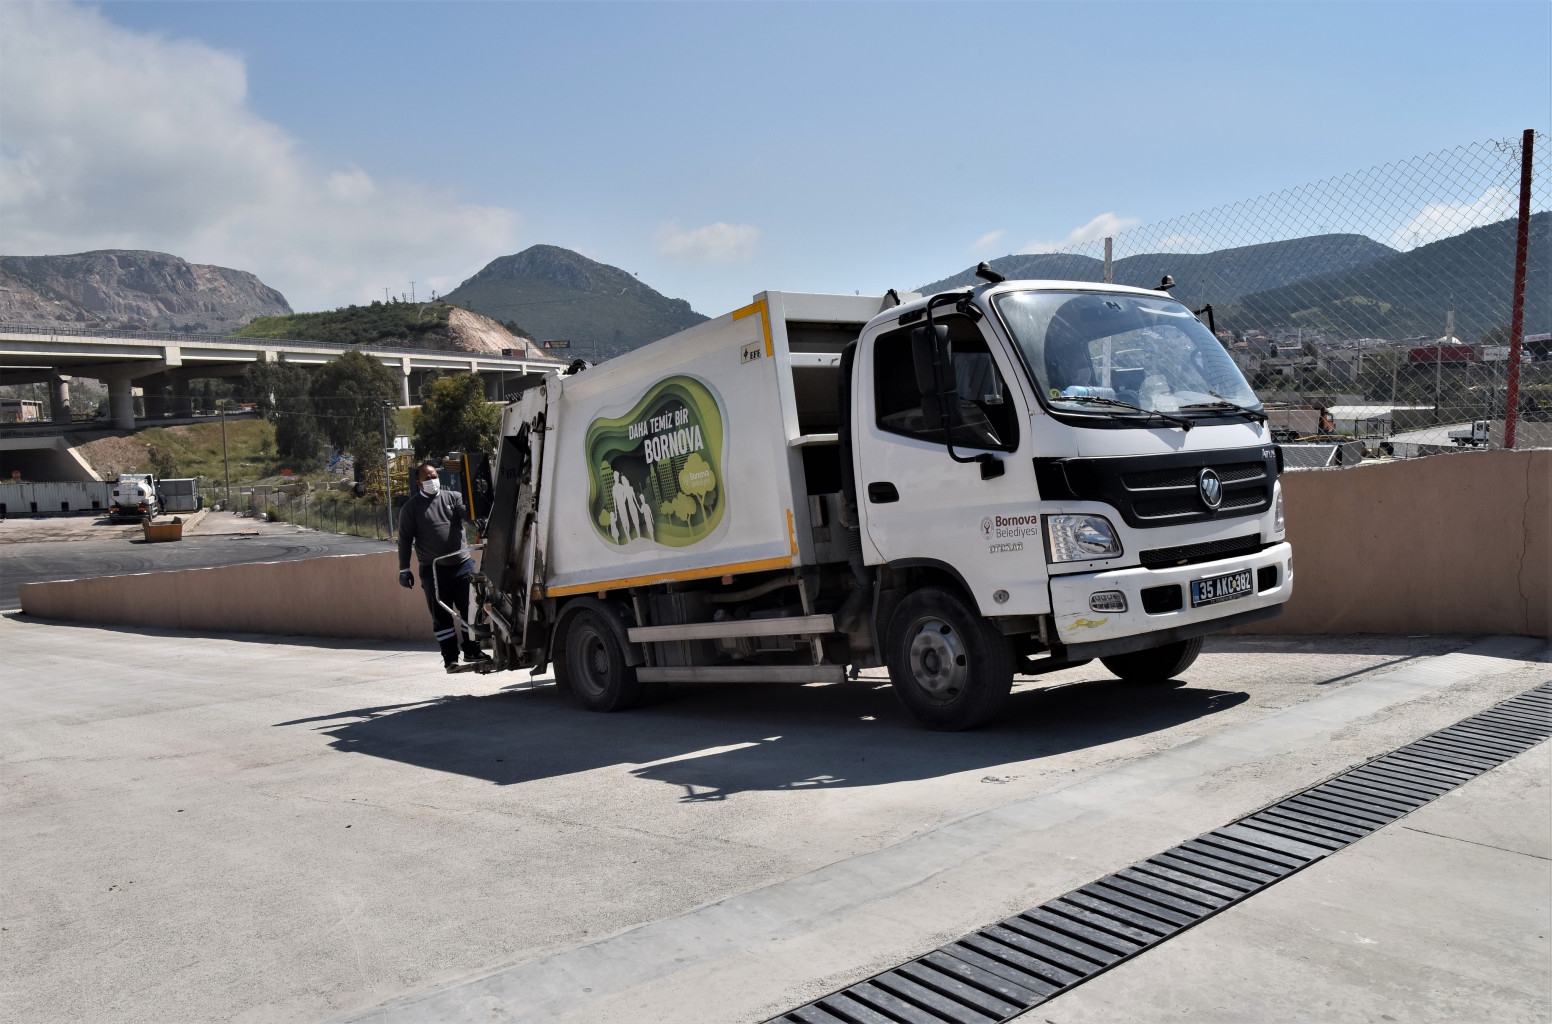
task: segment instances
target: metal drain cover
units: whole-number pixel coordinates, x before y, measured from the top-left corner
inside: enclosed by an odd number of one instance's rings
[[[1550,682],[1254,813],[1011,918],[986,927],[916,959],[772,1019],[797,1024],[996,1024],[1010,1019],[1149,948],[1390,823],[1552,736],[1552,686]]]

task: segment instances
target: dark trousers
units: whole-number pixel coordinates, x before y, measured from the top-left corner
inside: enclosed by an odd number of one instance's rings
[[[421,564],[419,572],[421,586],[432,618],[434,632],[445,663],[457,662],[459,647],[457,631],[452,616],[437,602],[438,593],[442,602],[457,609],[467,623],[471,596],[471,581],[476,569],[472,558],[459,563],[448,560],[433,568],[430,564]],[[467,637],[462,645],[467,656],[475,656],[479,651],[478,643]]]

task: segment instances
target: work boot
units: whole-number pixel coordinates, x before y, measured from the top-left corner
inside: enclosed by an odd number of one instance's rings
[[[463,645],[463,660],[470,664],[491,660],[488,654],[486,654],[477,642],[471,642]]]
[[[458,643],[455,637],[438,642],[445,670],[451,672],[456,670],[458,663]]]

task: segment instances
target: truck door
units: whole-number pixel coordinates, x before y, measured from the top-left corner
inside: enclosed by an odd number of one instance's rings
[[[885,332],[860,345],[853,410],[858,496],[867,547],[872,547],[879,560],[892,565],[938,563],[957,571],[984,614],[1038,614],[1049,610],[1044,557],[1029,461],[1020,454],[1027,418],[998,343],[966,316],[954,314],[934,318],[949,329],[958,395],[958,424],[950,429],[956,453],[972,456],[987,452],[1006,463],[1003,475],[984,480],[979,464],[954,462],[948,454],[940,424],[927,422],[914,372],[910,336],[914,324]]]

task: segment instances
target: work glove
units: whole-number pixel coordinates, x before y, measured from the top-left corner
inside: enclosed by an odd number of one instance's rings
[[[407,589],[413,589],[414,585],[414,574],[409,570],[402,570],[399,574],[399,582],[401,586]]]

